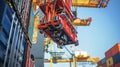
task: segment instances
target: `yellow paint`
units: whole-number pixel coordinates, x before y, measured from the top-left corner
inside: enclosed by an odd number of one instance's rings
[[[50,67],[53,67],[52,63],[53,61],[52,62],[52,57],[50,57]]]
[[[110,58],[106,60],[107,67],[109,67],[113,65],[114,63],[113,62],[113,58],[111,56]]]
[[[36,15],[34,22],[34,28],[33,32],[34,30],[32,42],[34,45],[37,41],[38,33],[38,25],[39,19],[39,15]]]
[[[89,2],[89,0],[72,0],[72,3],[77,4],[88,4]]]
[[[73,58],[74,67],[77,67],[77,62],[75,61],[77,61],[74,55]]]
[[[33,3],[37,2],[37,0],[33,0]]]
[[[100,0],[72,0],[72,4],[73,6],[84,7],[97,7],[100,2]]]
[[[78,26],[88,26],[89,25],[91,21],[87,21],[87,19],[83,20],[79,19],[77,19],[73,21],[73,25]]]
[[[45,46],[49,44],[51,40],[49,37],[45,37],[47,38],[44,38],[44,44]]]
[[[50,38],[50,50],[52,53],[52,40]],[[50,67],[52,67],[52,61],[53,63],[52,59],[52,55],[50,58]]]

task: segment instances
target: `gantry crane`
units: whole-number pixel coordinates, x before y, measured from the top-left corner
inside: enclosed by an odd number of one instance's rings
[[[44,62],[46,63],[50,63],[50,67],[52,67],[52,63],[70,63],[70,67],[72,67],[71,62],[73,62],[74,66],[75,67],[77,67],[77,62],[90,62],[95,64],[96,63],[99,61],[99,58],[95,57],[97,58],[92,58],[88,55],[86,54],[82,54],[80,53],[75,56],[72,56],[72,58],[64,59],[60,56],[64,54],[64,52],[51,52],[53,53],[49,53],[52,55],[50,59],[50,60],[45,59]]]

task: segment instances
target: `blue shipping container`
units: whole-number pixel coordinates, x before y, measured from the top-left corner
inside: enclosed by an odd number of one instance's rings
[[[0,45],[0,60],[3,62],[4,59],[3,59],[5,55],[5,48],[4,47]]]
[[[0,35],[0,39],[1,45],[7,46],[7,42],[9,37],[9,33],[10,31],[12,18],[13,10],[11,9],[10,8],[8,4],[6,4],[6,6],[5,4],[3,10],[2,8],[1,9],[0,7],[0,10],[0,11],[4,13],[3,14],[0,18],[1,20],[0,25],[1,23]],[[0,6],[1,7],[2,7],[3,7],[3,6],[3,5],[0,5]],[[2,13],[0,13],[0,14],[1,14]]]
[[[5,8],[4,9],[5,5],[5,0],[0,0],[0,23],[1,25],[1,21],[3,16],[4,11],[3,11]]]
[[[105,64],[106,62],[106,58],[103,58],[101,61],[102,64]]]
[[[117,54],[113,56],[113,60],[114,64],[120,63],[120,52],[118,53]]]
[[[10,7],[8,3],[7,2],[4,6],[0,4],[0,10],[0,11],[4,13],[2,14],[4,15],[0,16],[0,23],[1,27],[0,32],[0,67],[18,67],[19,64],[19,67],[24,67],[25,59],[26,55],[25,55],[27,43],[25,42],[27,42],[25,37],[24,36],[23,28],[22,27],[18,19],[14,10]],[[0,3],[3,1],[4,2],[3,0],[0,0]]]

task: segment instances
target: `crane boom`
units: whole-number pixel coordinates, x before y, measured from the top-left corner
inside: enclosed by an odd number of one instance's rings
[[[107,7],[109,0],[72,0],[72,6],[83,7],[87,7],[100,8],[100,7],[103,8]]]
[[[83,59],[79,59],[75,60],[78,62],[90,62],[97,63],[99,60],[99,58],[87,58]],[[56,59],[58,60],[54,59],[52,61],[55,63],[62,62],[60,63],[72,62],[74,61],[71,59]],[[49,63],[50,61],[50,60],[46,60],[48,59],[44,60],[44,62]]]

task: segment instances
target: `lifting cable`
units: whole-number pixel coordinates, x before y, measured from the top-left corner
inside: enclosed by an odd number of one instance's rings
[[[69,57],[65,50],[64,49],[65,54],[67,57],[68,59]]]
[[[68,51],[71,56],[73,56],[73,54],[69,51],[71,50],[67,50],[69,49],[65,46],[64,46],[67,51]]]

